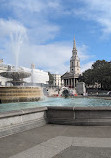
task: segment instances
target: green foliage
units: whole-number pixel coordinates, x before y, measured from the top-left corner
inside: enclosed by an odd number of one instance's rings
[[[99,83],[97,84],[101,85],[101,89],[107,90],[111,90],[111,62],[108,62],[104,60],[98,60],[92,65],[92,69],[89,69],[84,72],[82,76],[79,77],[79,80],[85,82],[87,86],[88,85],[95,85],[95,83]]]

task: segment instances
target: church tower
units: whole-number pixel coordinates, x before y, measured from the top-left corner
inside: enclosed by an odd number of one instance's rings
[[[76,46],[75,38],[74,36],[74,41],[72,53],[72,56],[70,60],[70,73],[77,74],[79,75],[80,73],[80,60],[78,56]]]

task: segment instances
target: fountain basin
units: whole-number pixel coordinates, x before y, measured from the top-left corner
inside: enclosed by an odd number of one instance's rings
[[[38,87],[25,87],[16,86],[12,87],[0,87],[0,103],[4,103],[17,102],[31,102],[40,100],[40,99],[42,96],[42,89]]]
[[[20,71],[16,72],[17,71],[8,71],[6,72],[1,72],[0,75],[6,78],[10,78],[15,80],[16,79],[21,79],[25,78],[30,77],[31,74],[27,72],[22,71],[18,72]]]
[[[0,113],[0,137],[2,137],[16,133],[28,130],[33,128],[42,126],[48,123],[50,124],[69,125],[79,125],[103,126],[111,126],[111,107],[59,107],[55,106],[57,107],[40,107],[29,109],[22,109],[22,110],[6,112]]]
[[[33,108],[51,106],[68,107],[74,107],[72,108],[79,107],[98,107],[96,106],[102,107],[104,106],[111,107],[111,100],[106,100],[102,98],[88,98],[84,97],[78,98],[79,97],[71,98],[66,98],[68,99],[61,98],[57,97],[59,98],[45,97],[43,98],[45,99],[41,98],[43,99],[39,101],[29,102],[20,102],[8,103],[0,104],[0,113],[8,111],[19,110]]]
[[[21,71],[8,71],[6,72],[1,72],[0,75],[3,77],[12,79],[13,80],[7,82],[14,84],[12,85],[14,86],[19,86],[23,84],[24,83],[23,78],[26,78],[31,76],[31,74],[27,72]]]

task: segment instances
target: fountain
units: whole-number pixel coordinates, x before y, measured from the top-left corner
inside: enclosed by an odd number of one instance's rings
[[[13,80],[7,82],[14,84],[12,85],[14,86],[19,86],[23,84],[24,83],[23,78],[26,78],[31,76],[31,74],[26,72],[20,71],[22,72],[18,71],[19,72],[15,71],[6,71],[8,72],[4,72],[0,73],[1,76],[3,77],[12,79]]]
[[[1,76],[4,77],[12,79],[13,80],[8,81],[8,82],[13,84],[13,86],[9,87],[0,87],[0,103],[19,102],[24,102],[37,101],[41,98],[42,94],[42,92],[40,88],[38,87],[24,87],[23,84],[24,83],[23,78],[31,77],[29,76],[32,74],[22,71],[6,71],[8,72],[4,72],[0,73]]]
[[[41,98],[42,94],[42,89],[38,87],[26,87],[22,85],[26,82],[24,82],[23,79],[31,76],[31,73],[30,73],[23,71],[18,70],[19,55],[21,51],[21,48],[23,44],[24,39],[28,38],[27,37],[26,31],[24,27],[20,26],[15,28],[17,29],[11,32],[10,33],[11,46],[11,50],[13,53],[15,57],[15,69],[16,70],[12,71],[10,66],[8,70],[8,71],[0,73],[1,77],[9,78],[11,80],[7,81],[13,85],[9,87],[0,87],[0,103],[20,102],[24,102],[37,101]]]

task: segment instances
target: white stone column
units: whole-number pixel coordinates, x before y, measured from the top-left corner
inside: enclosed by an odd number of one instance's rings
[[[68,88],[70,85],[70,79],[68,79]]]
[[[67,87],[68,85],[68,78],[67,80]]]
[[[65,80],[64,78],[64,87],[66,85]]]
[[[74,89],[75,87],[75,77],[74,79]]]

